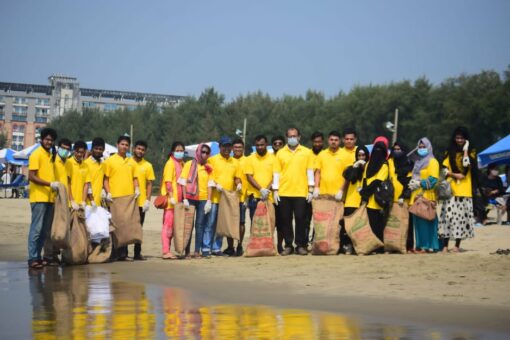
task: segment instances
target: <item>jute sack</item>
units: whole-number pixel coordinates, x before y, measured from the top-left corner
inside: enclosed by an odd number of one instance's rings
[[[221,193],[221,197],[218,210],[217,224],[216,231],[216,235],[229,237],[239,241],[240,238],[240,232],[239,228],[240,224],[240,219],[239,196],[236,191],[231,191],[223,190]]]
[[[112,236],[106,239],[101,243],[93,248],[91,243],[89,241],[88,248],[88,263],[92,264],[93,263],[104,263],[109,261],[111,255],[112,247]]]
[[[112,216],[111,219],[115,229],[113,233],[114,237],[113,237],[115,248],[125,246],[136,242],[141,243],[142,241],[142,228],[140,222],[140,218],[139,209],[134,195],[122,196],[124,197],[113,198],[113,201],[110,205],[110,212]]]
[[[70,241],[70,213],[69,209],[67,192],[65,186],[61,183],[59,183],[54,206],[54,214],[51,229],[51,240],[52,247],[59,249],[64,249],[68,248]]]
[[[182,256],[185,255],[185,249],[191,237],[194,222],[195,206],[190,205],[188,209],[185,208],[183,203],[177,203],[174,207],[174,222],[173,229],[174,245],[175,251],[178,256]]]
[[[80,264],[84,264],[87,262],[88,252],[88,237],[86,229],[85,219],[83,209],[78,211],[73,211],[71,214],[70,239],[69,247],[63,251],[62,256],[63,262],[67,264],[75,265]]]
[[[409,216],[408,207],[405,203],[402,206],[394,202],[386,225],[384,231],[384,247],[386,251],[397,251],[401,253],[405,254],[407,250],[406,245],[407,241],[408,229]]]
[[[337,255],[340,245],[340,240],[339,236],[340,232],[340,228],[339,221],[343,218],[344,210],[344,206],[343,202],[338,202],[333,199],[325,198],[320,198],[312,200],[313,218],[313,224],[315,233],[312,250],[312,255]]]
[[[369,224],[368,216],[365,203],[352,214],[344,217],[346,232],[351,239],[356,252],[358,255],[369,254],[373,251],[383,246],[383,244],[374,234]]]
[[[273,239],[275,227],[275,210],[273,204],[269,200],[264,201],[258,201],[251,226],[249,241],[244,256],[248,257],[273,256],[277,254]]]

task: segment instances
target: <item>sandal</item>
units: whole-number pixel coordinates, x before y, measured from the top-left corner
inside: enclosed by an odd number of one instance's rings
[[[42,261],[38,260],[34,260],[29,263],[29,268],[32,269],[43,269],[44,267]]]
[[[162,259],[166,260],[170,260],[177,259],[177,258],[174,254],[170,253],[165,253],[167,254],[163,254]]]

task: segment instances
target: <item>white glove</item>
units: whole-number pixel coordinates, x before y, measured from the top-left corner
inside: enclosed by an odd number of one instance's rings
[[[188,200],[186,199],[183,200],[183,204],[185,208],[185,209],[189,209],[190,205]]]
[[[105,190],[103,188],[101,191],[101,199],[105,200],[107,199],[107,195]]]
[[[204,207],[204,213],[207,214],[211,211],[212,207],[212,202],[209,200],[208,199]]]
[[[240,192],[242,189],[242,183],[238,183],[236,187],[236,191]]]
[[[175,205],[177,203],[174,197],[172,197],[169,199],[169,203],[173,205]],[[189,208],[189,204],[188,202],[188,206]]]
[[[222,188],[221,184],[217,183],[216,186],[216,188],[218,192],[222,192],[223,190],[223,186]]]
[[[149,210],[150,206],[150,202],[149,200],[145,200],[144,204],[142,208],[142,212],[147,212]]]
[[[470,161],[469,157],[465,156],[467,157],[463,157],[463,161],[462,162],[464,167],[466,167],[470,166]]]
[[[318,198],[320,194],[320,189],[319,187],[315,187],[313,191],[312,197],[314,198]]]
[[[420,182],[419,180],[411,179],[408,185],[408,188],[412,191],[413,191],[419,188],[420,186]]]
[[[111,193],[107,193],[105,199],[107,202],[113,202],[113,198]]]
[[[135,194],[135,199],[137,199],[140,195],[140,191],[138,187],[135,187],[134,196]]]
[[[401,207],[404,203],[404,199],[403,198],[399,198],[398,201],[398,203]]]
[[[262,200],[266,200],[268,197],[270,193],[270,190],[265,188],[261,188],[263,189],[260,189],[260,192]]]
[[[50,186],[53,191],[57,191],[59,186],[59,182],[55,181],[56,182],[52,182],[51,181]]]
[[[309,203],[311,203],[313,199],[313,193],[308,192],[306,197],[306,201]]]
[[[91,205],[92,210],[96,210],[97,209],[97,205],[96,205],[95,201],[91,201],[90,205]]]
[[[87,193],[88,195],[92,195],[93,194],[92,187],[89,185],[87,189]]]
[[[335,194],[335,200],[340,201],[342,200],[343,196],[343,192],[344,191],[340,190]]]
[[[463,151],[466,152],[469,150],[469,140],[466,140],[464,145],[463,147]]]
[[[447,168],[442,168],[441,171],[441,176],[442,178],[446,178],[449,172]]]
[[[274,202],[277,206],[278,205],[280,201],[280,197],[278,191],[279,190],[274,190],[273,193]]]
[[[72,201],[71,202],[71,207],[73,211],[77,211],[81,208],[80,207],[74,200]]]
[[[355,168],[357,168],[365,165],[366,163],[367,162],[363,160],[359,160],[357,161],[353,164],[354,169]]]
[[[86,204],[85,200],[84,202],[83,200],[79,205],[81,209],[85,210]]]

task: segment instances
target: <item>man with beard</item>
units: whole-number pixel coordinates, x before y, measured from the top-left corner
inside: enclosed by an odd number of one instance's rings
[[[90,185],[88,191],[89,195],[92,195],[93,199],[89,199],[87,202],[93,206],[101,206],[101,199],[104,198],[103,191],[103,183],[105,170],[104,168],[103,155],[105,148],[105,142],[103,138],[97,137],[92,140],[92,146],[91,155],[85,161],[89,169]]]

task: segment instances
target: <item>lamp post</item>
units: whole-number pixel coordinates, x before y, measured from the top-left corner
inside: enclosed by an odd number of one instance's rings
[[[394,118],[394,122],[389,121],[385,123],[385,128],[391,132],[392,132],[392,145],[397,141],[398,125],[398,117],[399,111],[397,107],[395,110]]]

